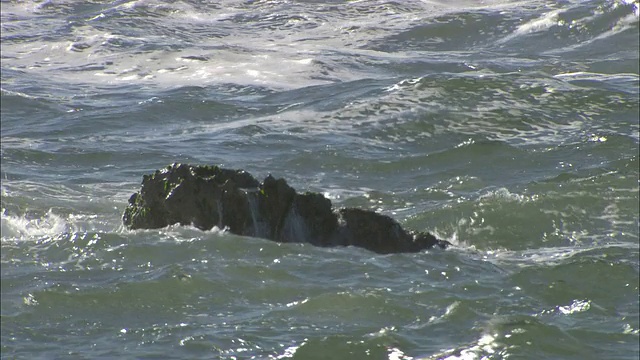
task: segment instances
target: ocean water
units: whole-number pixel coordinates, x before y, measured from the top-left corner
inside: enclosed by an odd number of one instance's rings
[[[639,2],[631,0],[537,1],[492,0],[428,1],[66,1],[1,1],[1,358],[11,359],[636,359],[640,356],[639,263]],[[189,227],[128,231],[120,220],[129,196],[138,189],[143,175],[175,162],[243,168],[261,179],[269,174],[285,178],[295,189],[325,193],[335,205],[368,208],[396,218],[406,228],[434,233],[456,245],[448,249],[382,256],[357,248],[320,248],[302,243],[279,243]]]

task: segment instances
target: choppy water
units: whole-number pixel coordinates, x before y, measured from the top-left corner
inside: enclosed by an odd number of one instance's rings
[[[3,359],[211,359],[636,359],[640,356],[639,285],[639,2],[628,0],[545,1],[163,1],[1,1],[2,93],[1,348]],[[269,173],[285,178],[297,189],[323,192],[338,206],[367,207],[395,217],[407,228],[432,231],[456,244],[451,250],[382,256],[357,248],[318,248],[303,244],[284,244],[185,227],[130,232],[122,227],[121,215],[129,195],[138,189],[142,175],[173,162],[216,164],[248,170],[261,179]]]

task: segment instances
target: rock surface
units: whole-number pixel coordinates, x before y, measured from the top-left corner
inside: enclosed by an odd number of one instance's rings
[[[225,228],[234,234],[264,238],[280,242],[307,242],[319,246],[358,246],[381,254],[405,252],[416,252],[436,246],[444,249],[451,243],[436,238],[428,233],[406,231],[392,218],[371,211],[354,208],[333,209],[330,200],[317,193],[307,193],[299,194],[282,179],[275,179],[270,175],[261,183],[248,173],[241,170],[222,169],[216,166],[194,166],[183,164],[174,164],[151,175],[144,175],[141,190],[131,196],[123,217],[124,224],[130,229],[159,228],[174,224],[191,225],[203,230],[208,230],[214,227]]]

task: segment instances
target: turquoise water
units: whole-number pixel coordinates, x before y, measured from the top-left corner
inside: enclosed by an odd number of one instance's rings
[[[1,91],[1,357],[8,359],[509,359],[636,359],[640,356],[639,145],[639,5],[637,1],[431,1],[415,2],[355,1],[155,2],[151,1],[31,2],[3,1],[1,15],[2,78]],[[322,248],[235,236],[219,229],[203,232],[191,227],[128,231],[120,220],[129,196],[138,189],[143,175],[174,162],[213,164],[245,169],[261,179],[270,173],[284,178],[299,191],[320,191],[337,206],[358,206],[391,215],[409,229],[432,232],[456,245],[450,249],[382,256],[357,248]]]

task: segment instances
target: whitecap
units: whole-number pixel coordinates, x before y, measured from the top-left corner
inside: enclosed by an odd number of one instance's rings
[[[69,232],[71,226],[63,217],[56,214],[51,210],[40,217],[30,218],[24,215],[11,215],[7,213],[6,209],[3,209],[0,219],[1,220],[2,240],[9,239],[19,239],[26,240],[44,237],[53,237],[56,235]]]
[[[500,43],[505,43],[515,38],[521,37],[532,33],[541,32],[545,31],[554,26],[557,26],[559,22],[559,16],[563,9],[557,9],[552,11],[548,12],[537,18],[524,23],[517,27],[515,31],[509,35],[497,42]]]

